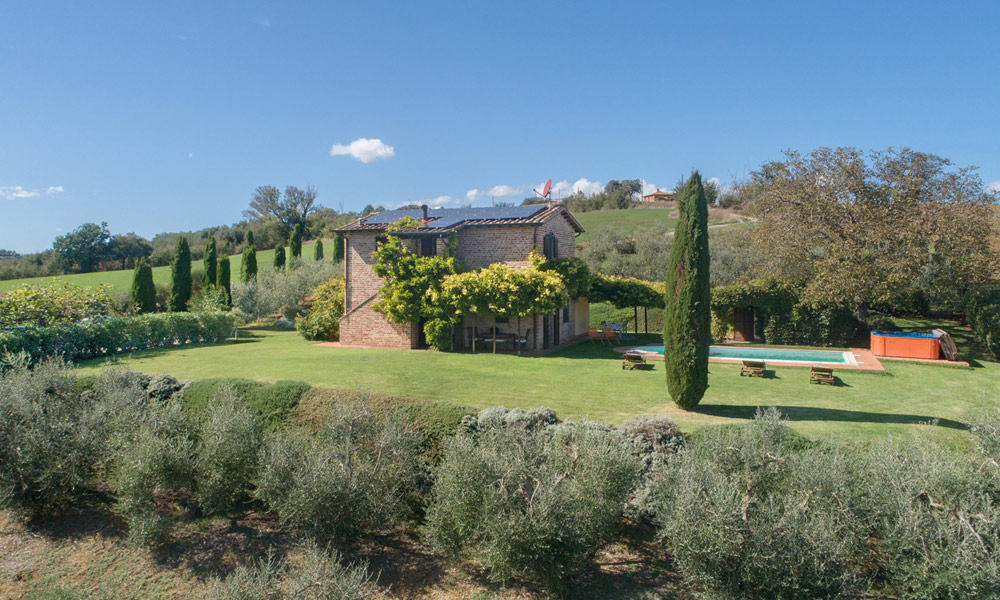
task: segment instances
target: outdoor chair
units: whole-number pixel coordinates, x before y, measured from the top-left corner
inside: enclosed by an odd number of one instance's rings
[[[810,370],[810,383],[828,383],[835,386],[835,378],[833,372],[833,368],[817,365],[813,365]]]
[[[531,328],[527,328],[523,336],[516,336],[515,341],[517,348],[518,354],[525,349],[526,345],[531,337]]]
[[[740,376],[749,376],[764,377],[765,373],[765,361],[743,360],[742,363],[742,367],[740,372]]]
[[[596,340],[602,341],[602,343],[606,341],[601,330],[594,328],[588,328],[588,334],[590,342],[592,343]]]
[[[612,340],[620,341],[620,336],[618,331],[609,327],[605,327],[603,330],[603,335],[605,339],[610,342]]]
[[[639,352],[630,352],[632,351],[623,353],[623,358],[622,369],[633,369],[639,366],[646,366],[646,361],[644,355]]]

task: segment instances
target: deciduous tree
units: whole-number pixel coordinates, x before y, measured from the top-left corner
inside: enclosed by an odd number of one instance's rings
[[[996,256],[990,251],[989,240],[995,218],[990,211],[996,196],[987,191],[973,167],[954,169],[949,159],[904,148],[867,153],[847,147],[834,149],[822,148],[805,155],[789,150],[782,161],[764,163],[738,191],[751,215],[757,218],[756,244],[767,248],[762,265],[770,276],[807,282],[804,298],[812,301],[839,302],[852,305],[859,320],[865,321],[869,302],[891,304],[897,291],[913,287],[921,277],[928,276],[935,282],[924,287],[931,290],[951,290],[959,297],[995,277]]]

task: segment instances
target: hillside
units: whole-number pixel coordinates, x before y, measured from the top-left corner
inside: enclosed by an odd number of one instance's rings
[[[664,203],[666,207],[648,208],[644,207],[621,210],[608,210],[574,213],[574,217],[587,231],[576,239],[578,244],[585,244],[589,242],[595,229],[608,228],[615,229],[630,233],[641,227],[662,224],[668,227],[674,227],[677,221],[677,212],[672,203]],[[709,209],[709,225],[736,222],[741,220],[740,216],[731,211],[714,207]]]
[[[48,277],[42,277],[0,281],[0,292],[12,290],[24,284],[38,284],[57,281],[62,281],[81,286],[96,287],[103,285],[108,285],[115,289],[129,290],[132,284],[133,268],[124,270],[109,271]],[[170,266],[162,266],[153,268],[154,283],[158,286],[170,286]],[[257,256],[259,270],[272,270],[274,250],[258,251]],[[237,282],[243,258],[240,254],[230,255],[232,280]],[[198,260],[192,262],[192,272],[194,280],[200,279],[204,271],[202,261]],[[303,257],[308,263],[312,261],[312,242],[305,242],[303,246]],[[330,260],[328,253],[326,260]]]

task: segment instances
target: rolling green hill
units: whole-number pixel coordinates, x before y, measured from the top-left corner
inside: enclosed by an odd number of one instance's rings
[[[116,289],[129,290],[132,283],[133,269],[66,275],[51,277],[42,277],[0,281],[0,292],[12,290],[24,284],[38,284],[57,281],[62,281],[81,286],[97,287],[103,284]],[[170,286],[170,266],[153,267],[154,283],[158,286]],[[274,250],[264,250],[257,253],[258,266],[259,270],[268,270],[272,269]],[[240,254],[230,256],[232,279],[235,283],[238,279],[242,262]],[[199,279],[203,273],[202,261],[197,260],[192,263],[192,274],[194,279]],[[310,263],[313,259],[311,243],[303,245],[303,258]],[[328,252],[326,260],[331,260]]]

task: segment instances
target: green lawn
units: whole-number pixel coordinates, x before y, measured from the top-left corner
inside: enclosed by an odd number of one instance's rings
[[[133,269],[124,270],[65,275],[53,277],[42,277],[0,281],[0,292],[9,291],[26,283],[31,284],[39,284],[59,280],[81,286],[96,287],[105,284],[117,289],[129,290],[132,283]],[[159,286],[170,286],[170,266],[153,267],[154,283]],[[264,250],[257,253],[258,266],[259,270],[269,270],[273,268],[273,250]],[[242,259],[241,254],[230,256],[233,281],[238,280]],[[194,260],[192,266],[192,272],[195,279],[200,278],[204,271],[202,261]],[[312,261],[313,250],[311,245],[303,245],[303,258],[307,261]],[[326,260],[330,260],[328,253]]]
[[[740,422],[752,418],[757,406],[777,405],[798,431],[816,438],[830,437],[864,442],[914,430],[916,425],[936,419],[940,422],[931,435],[950,444],[964,446],[969,442],[962,431],[969,418],[986,403],[1000,398],[1000,364],[980,360],[974,370],[886,361],[886,374],[839,370],[837,387],[809,385],[807,368],[779,366],[768,379],[742,378],[736,365],[714,363],[710,364],[710,387],[697,413],[678,410],[667,396],[662,363],[653,362],[649,371],[622,371],[620,357],[608,347],[584,343],[545,357],[320,347],[302,339],[297,333],[255,329],[235,343],[145,352],[119,362],[151,374],[168,373],[183,379],[229,376],[271,381],[295,378],[316,385],[365,390],[485,407],[500,404],[512,407],[550,406],[563,418],[588,418],[617,423],[637,414],[667,414],[688,432],[706,424]],[[88,372],[102,367],[102,361],[82,366]]]

